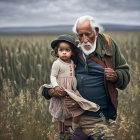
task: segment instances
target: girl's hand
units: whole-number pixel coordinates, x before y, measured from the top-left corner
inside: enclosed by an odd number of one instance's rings
[[[73,111],[81,107],[79,105],[76,101],[74,101],[70,96],[66,96],[65,100],[65,104],[69,111]]]

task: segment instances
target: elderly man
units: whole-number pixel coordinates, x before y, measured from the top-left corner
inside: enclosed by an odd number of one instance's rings
[[[117,102],[117,92],[116,88],[121,89],[125,89],[130,80],[129,67],[126,61],[115,42],[108,36],[100,33],[100,26],[94,21],[93,17],[89,16],[83,16],[78,18],[72,30],[76,33],[79,40],[78,46],[81,52],[75,59],[76,68],[75,70],[77,81],[77,88],[82,96],[86,99],[90,101],[94,102],[100,105],[100,111],[96,112],[85,111],[81,118],[81,130],[88,135],[88,139],[113,139],[113,133],[111,132],[111,128],[109,128],[109,120],[111,119],[116,120]],[[58,97],[64,96],[65,93],[62,91],[61,93],[57,93],[52,89],[44,88],[42,93],[45,98],[49,99],[53,96]],[[65,100],[66,105],[69,110],[72,110],[79,106],[68,96]],[[65,121],[66,125],[68,125],[67,120]],[[79,133],[75,133],[76,136]]]

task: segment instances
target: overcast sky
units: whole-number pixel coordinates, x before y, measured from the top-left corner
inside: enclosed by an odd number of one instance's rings
[[[15,26],[40,26],[55,25],[70,24],[74,24],[75,20],[80,16],[85,15],[90,15],[94,17],[99,23],[116,23],[123,24],[136,25],[140,25],[140,0],[0,0],[0,27]]]

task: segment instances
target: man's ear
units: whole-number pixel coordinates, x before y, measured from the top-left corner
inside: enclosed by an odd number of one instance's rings
[[[99,28],[97,27],[95,27],[96,35],[100,34],[99,33]]]

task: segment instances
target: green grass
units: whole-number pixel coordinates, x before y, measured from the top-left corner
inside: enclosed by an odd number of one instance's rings
[[[50,54],[51,49],[50,44],[53,39],[56,39],[57,35],[0,35],[0,123],[0,139],[5,140],[47,140],[57,140],[56,124],[51,124],[51,117],[48,111],[48,107],[49,101],[45,100],[42,96],[38,94],[38,90],[41,85],[45,83],[49,83],[49,78],[51,66],[54,59]],[[140,32],[107,32],[116,42],[120,47],[121,51],[124,55],[130,67],[131,80],[126,90],[119,91],[119,99],[118,116],[116,121],[115,130],[116,140],[136,140],[140,139],[140,118],[139,120],[140,112],[140,107],[139,109],[140,101],[140,86],[139,88],[140,78],[139,74],[140,70],[140,63],[139,59],[140,53]]]

